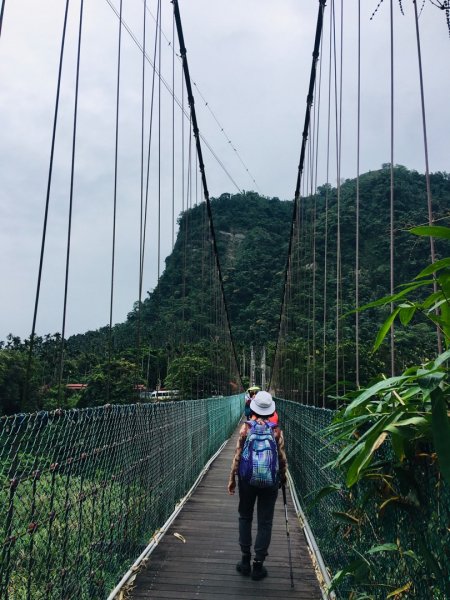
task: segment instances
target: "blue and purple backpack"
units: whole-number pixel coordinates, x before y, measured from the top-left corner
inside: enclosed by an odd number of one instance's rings
[[[245,422],[250,426],[247,435],[241,455],[239,466],[239,477],[253,486],[262,488],[271,487],[277,484],[279,479],[278,450],[273,430],[278,425],[265,421],[263,423],[253,420]]]

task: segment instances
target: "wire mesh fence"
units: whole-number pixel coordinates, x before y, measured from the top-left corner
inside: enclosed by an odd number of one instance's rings
[[[152,535],[167,519],[180,499],[185,495],[208,460],[233,431],[242,410],[240,395],[182,402],[127,405],[109,405],[91,409],[44,412],[11,416],[0,419],[0,526],[3,536],[0,567],[0,597],[8,600],[49,599],[103,599],[148,543]]]
[[[295,402],[277,399],[277,409],[285,435],[289,468],[308,520],[331,576],[349,566],[352,574],[345,578],[336,590],[339,598],[364,599],[407,598],[423,600],[447,600],[450,580],[450,548],[448,541],[450,522],[450,494],[441,479],[436,465],[421,461],[412,465],[415,480],[420,483],[413,493],[409,491],[408,496],[395,498],[390,490],[378,489],[376,495],[366,482],[346,491],[342,473],[325,467],[328,462],[335,458],[340,448],[330,445],[322,431],[331,421],[335,411],[307,406]],[[343,490],[325,496],[314,506],[308,507],[318,491],[334,484],[342,484]],[[392,489],[402,489],[402,481],[391,480]],[[384,546],[385,550],[369,553],[370,548]],[[381,458],[389,462],[390,458],[386,452]],[[393,497],[394,501],[385,502]]]

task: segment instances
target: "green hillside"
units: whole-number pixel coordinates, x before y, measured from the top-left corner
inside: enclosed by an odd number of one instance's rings
[[[132,399],[133,394],[125,394],[130,378],[153,388],[159,380],[164,385],[169,365],[187,352],[196,360],[201,356],[203,381],[212,376],[206,364],[214,353],[225,352],[222,337],[224,322],[218,308],[220,292],[215,277],[216,270],[208,236],[208,224],[205,204],[200,204],[180,215],[177,240],[156,288],[144,299],[140,309],[137,302],[124,323],[116,325],[112,332],[112,357],[118,380],[124,382],[119,398]],[[293,207],[292,202],[263,197],[254,192],[242,194],[223,194],[211,202],[216,236],[233,335],[238,349],[266,345],[269,351],[269,365],[276,339]],[[325,338],[332,348],[336,325],[336,290],[339,289],[342,315],[354,308],[355,286],[355,212],[356,180],[346,180],[340,187],[341,276],[337,278],[337,189],[322,185],[314,197],[302,199],[299,207],[300,237],[296,239],[298,263],[296,273],[299,280],[288,309],[295,314],[296,330],[291,332],[292,342],[301,350],[306,334],[311,335],[311,318],[315,316],[316,347],[319,352],[324,326],[323,314],[326,309]],[[389,292],[389,228],[390,170],[387,164],[379,170],[363,174],[360,179],[360,299],[363,304]],[[425,176],[400,166],[395,168],[395,284],[399,285],[413,278],[429,260],[429,241],[407,234],[408,227],[428,222]],[[65,371],[63,379],[89,383],[90,393],[73,394],[67,401],[75,405],[91,403],[104,382],[109,340],[108,327],[73,336],[66,341]],[[0,401],[3,412],[13,412],[23,408],[19,400],[27,343],[10,335],[0,354]],[[41,391],[53,389],[57,372],[59,339],[57,335],[37,339],[35,361],[35,391],[30,400],[30,407],[50,407],[57,402],[54,394]],[[399,369],[410,361],[420,361],[435,348],[434,334],[425,323],[418,322],[406,332],[397,331]],[[361,315],[361,353],[366,356],[367,378],[386,364],[388,352],[383,347],[374,359],[369,352],[381,316],[374,311]],[[450,199],[450,176],[444,172],[431,175],[434,219],[448,225]],[[342,351],[348,363],[350,380],[354,348],[354,316],[347,316],[340,321]],[[438,256],[447,255],[445,248],[437,245]],[[17,373],[12,379],[11,368]]]

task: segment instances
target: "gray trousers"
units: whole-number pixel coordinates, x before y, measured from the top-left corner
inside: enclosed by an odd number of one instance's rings
[[[257,533],[254,546],[255,560],[263,561],[267,555],[271,539],[272,527],[275,504],[278,493],[278,485],[268,488],[258,488],[246,482],[239,479],[239,541],[242,553],[247,554],[251,554],[252,536],[252,522],[255,503],[257,500]]]

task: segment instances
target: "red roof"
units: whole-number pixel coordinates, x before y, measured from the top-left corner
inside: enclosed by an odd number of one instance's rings
[[[66,388],[70,390],[78,390],[85,389],[87,386],[87,384],[79,383],[71,383],[66,385]]]

